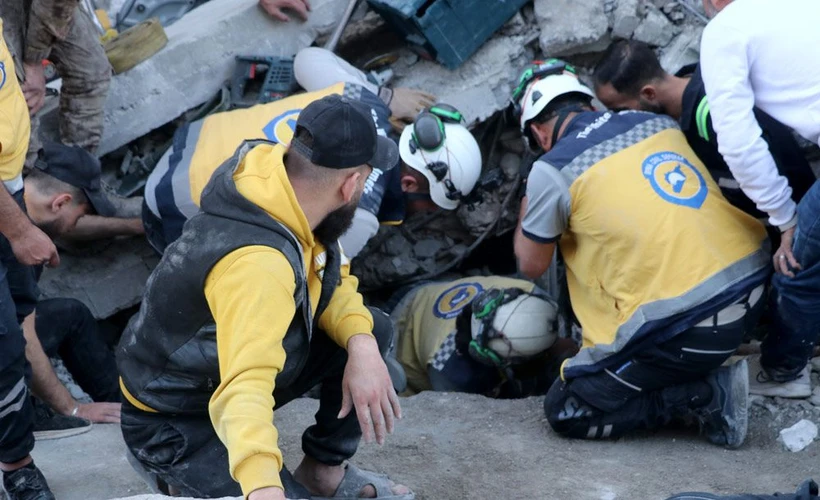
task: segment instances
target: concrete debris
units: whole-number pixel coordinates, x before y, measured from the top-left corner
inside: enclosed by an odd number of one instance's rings
[[[798,452],[804,449],[816,439],[818,435],[818,428],[815,423],[804,418],[792,426],[786,429],[780,430],[780,438],[787,450],[794,452]]]
[[[613,12],[612,21],[612,34],[613,38],[622,38],[626,39],[630,38],[641,23],[641,18],[639,12],[639,0],[620,0]]]
[[[809,400],[810,403],[816,406],[820,406],[820,387],[815,387]]]
[[[598,52],[606,48],[610,40],[608,35],[609,21],[604,9],[603,3],[599,0],[535,0],[535,14],[541,29],[540,46],[544,54],[551,56],[564,56],[592,52]]]
[[[213,0],[189,13],[182,19],[166,29],[169,40],[168,45],[152,58],[129,71],[113,78],[106,105],[105,120],[105,132],[98,153],[104,154],[130,142],[211,98],[231,74],[234,66],[234,56],[241,54],[262,54],[287,57],[308,46],[321,34],[332,30],[346,3],[332,0],[316,0],[311,2],[312,12],[307,22],[292,21],[287,23],[278,22],[268,16],[257,6],[258,0]]]
[[[89,403],[93,402],[90,396],[81,389],[76,383],[61,359],[59,358],[51,358],[50,360],[56,375],[60,381],[69,391],[72,397],[77,401],[81,403]]]
[[[646,16],[634,33],[634,38],[653,46],[664,47],[668,45],[679,31],[662,12],[656,8],[648,7]]]
[[[703,26],[693,25],[689,25],[684,27],[680,34],[662,51],[660,58],[661,66],[667,71],[674,74],[686,65],[698,63],[699,59],[700,41],[703,30]]]
[[[820,373],[820,356],[816,357],[814,357],[811,361],[812,370],[816,372]]]

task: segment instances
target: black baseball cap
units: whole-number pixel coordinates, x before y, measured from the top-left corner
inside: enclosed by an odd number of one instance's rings
[[[101,166],[99,160],[83,148],[75,146],[68,146],[54,142],[45,142],[35,162],[34,167],[59,180],[83,190],[97,215],[112,217],[117,213],[115,207],[103,191],[101,185]]]
[[[312,147],[295,138],[291,141],[290,149],[305,157],[315,164],[326,168],[341,169],[367,164],[373,168],[385,171],[395,167],[399,162],[399,151],[395,142],[378,134],[369,107],[358,101],[334,94],[311,103],[302,110],[296,124],[296,130],[303,128],[309,132],[313,140]]]

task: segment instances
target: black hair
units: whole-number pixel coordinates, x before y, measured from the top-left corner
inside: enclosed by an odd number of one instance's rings
[[[33,183],[37,189],[48,195],[63,194],[70,194],[74,202],[79,205],[90,204],[88,198],[83,189],[63,181],[52,176],[46,172],[38,168],[34,168],[27,174],[26,179]]]
[[[610,45],[595,68],[593,74],[593,80],[596,87],[607,84],[611,84],[617,92],[634,96],[640,92],[641,88],[653,80],[665,77],[666,73],[661,66],[657,56],[648,44],[633,40],[618,40]]]

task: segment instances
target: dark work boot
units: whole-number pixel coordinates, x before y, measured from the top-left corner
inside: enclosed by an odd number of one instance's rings
[[[43,475],[33,462],[21,468],[11,472],[3,472],[3,485],[9,500],[56,500],[50,489]]]
[[[713,392],[711,401],[705,406],[696,410],[696,414],[701,425],[701,430],[712,443],[733,449],[741,446],[745,439],[748,427],[749,386],[747,361],[743,360],[733,365],[721,367],[710,375],[707,380]]]

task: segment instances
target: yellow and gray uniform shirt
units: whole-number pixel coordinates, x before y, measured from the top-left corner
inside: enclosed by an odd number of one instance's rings
[[[9,192],[14,194],[23,188],[22,172],[28,147],[30,131],[30,122],[28,109],[17,79],[14,63],[10,52],[4,40],[0,36],[0,178]],[[2,33],[3,21],[0,19],[0,33]]]
[[[217,168],[234,153],[244,140],[265,139],[288,146],[293,135],[298,117],[302,109],[311,103],[329,95],[337,94],[359,101],[370,107],[379,134],[385,136],[390,129],[390,110],[377,96],[360,85],[351,83],[339,83],[324,89],[292,96],[280,100],[243,109],[214,114],[203,119],[183,126],[174,135],[172,147],[167,151],[149,177],[145,189],[145,204],[153,215],[160,219],[166,243],[170,244],[180,236],[185,222],[198,212],[202,191]],[[359,206],[376,216],[384,224],[400,223],[404,216],[404,202],[400,184],[400,169],[393,169],[387,172],[375,170],[368,179]]]
[[[409,389],[414,392],[429,390],[456,390],[460,392],[485,393],[500,382],[498,370],[473,361],[467,353],[457,353],[455,344],[456,318],[463,309],[472,302],[480,292],[489,288],[519,288],[529,293],[535,288],[534,284],[524,280],[494,276],[482,277],[478,276],[449,282],[420,285],[402,299],[391,315],[397,330],[397,359],[405,369]],[[435,381],[431,381],[431,370],[436,372],[436,378],[443,377],[447,379],[447,389],[435,387]]]
[[[645,342],[658,343],[669,339],[744,296],[768,277],[769,259],[763,247],[766,232],[758,221],[728,203],[674,121],[670,117],[640,112],[589,112],[576,115],[568,124],[564,137],[535,163],[527,181],[527,209],[522,221],[523,234],[538,243],[558,242],[565,262],[572,306],[583,330],[583,349],[563,366],[563,378],[571,378],[619,364],[632,354],[631,350]]]

